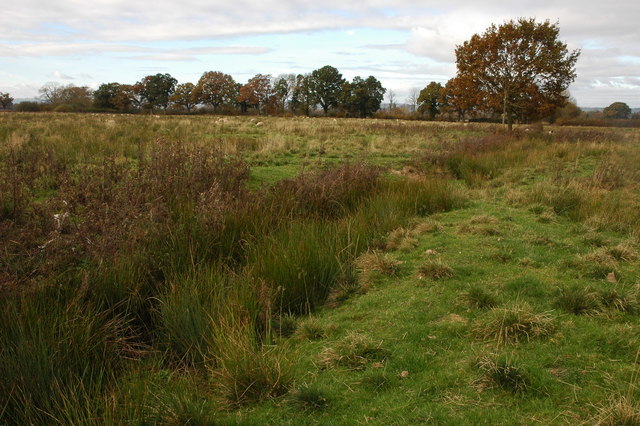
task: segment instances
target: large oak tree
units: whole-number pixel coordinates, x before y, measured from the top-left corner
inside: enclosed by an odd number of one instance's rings
[[[566,100],[566,91],[569,85],[576,78],[575,65],[579,55],[579,50],[568,51],[566,44],[558,40],[559,30],[558,24],[551,24],[548,20],[541,24],[532,19],[520,19],[516,21],[509,21],[498,27],[492,25],[481,35],[476,34],[463,44],[457,47],[455,51],[459,77],[471,79],[482,95],[483,100],[488,108],[503,115],[503,120],[511,129],[514,118],[528,119],[539,118],[552,113],[555,108],[563,105]]]
[[[340,100],[342,93],[343,86],[345,82],[341,73],[334,67],[328,65],[313,71],[308,78],[308,82],[309,88],[313,101],[321,106],[325,115],[327,114],[329,108],[336,107]]]
[[[194,89],[194,95],[198,102],[211,105],[216,113],[220,106],[235,103],[237,95],[237,86],[232,76],[218,71],[204,72]]]

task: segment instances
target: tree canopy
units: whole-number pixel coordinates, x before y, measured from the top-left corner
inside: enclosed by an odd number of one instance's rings
[[[440,111],[440,102],[443,86],[439,83],[431,81],[425,88],[420,91],[417,101],[418,105],[418,111],[423,114],[428,114],[429,118],[433,119]]]
[[[5,109],[9,109],[12,107],[14,99],[9,93],[0,92],[0,108]]]
[[[236,101],[237,93],[237,88],[236,83],[231,75],[216,71],[211,71],[203,73],[194,90],[195,99],[200,103],[211,105],[215,112],[222,105],[229,104]]]
[[[603,109],[603,115],[605,118],[620,119],[627,119],[631,117],[632,112],[630,107],[626,103],[622,102],[615,102]]]
[[[327,114],[329,108],[336,107],[338,104],[342,93],[343,85],[345,82],[341,73],[334,67],[327,65],[312,72],[308,79],[309,88],[313,101],[321,106],[325,115]]]
[[[351,83],[344,83],[343,88],[343,104],[345,108],[350,114],[364,118],[370,116],[379,109],[386,90],[375,77],[370,76],[366,79],[356,76]]]
[[[482,35],[474,34],[471,39],[456,47],[455,52],[459,78],[469,78],[478,89],[486,106],[495,112],[503,113],[503,121],[507,122],[510,130],[514,119],[518,117],[525,120],[541,117],[552,113],[555,108],[563,105],[566,100],[565,94],[569,85],[576,78],[575,65],[579,55],[579,50],[569,51],[566,44],[558,40],[559,30],[558,24],[551,24],[548,20],[540,24],[533,19],[520,19],[516,21],[509,21],[498,27],[491,25]]]

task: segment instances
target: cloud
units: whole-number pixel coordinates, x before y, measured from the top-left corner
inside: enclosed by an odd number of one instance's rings
[[[73,80],[74,78],[59,71],[55,71],[51,74],[54,79],[63,80]]]

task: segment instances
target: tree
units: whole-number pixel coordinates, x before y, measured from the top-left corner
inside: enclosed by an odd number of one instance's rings
[[[43,102],[48,104],[55,105],[61,103],[61,94],[64,87],[62,84],[54,82],[47,82],[39,89],[40,97]]]
[[[370,116],[375,112],[379,110],[386,90],[375,77],[370,76],[365,80],[358,76],[350,83],[344,83],[342,101],[344,107],[349,113],[363,118]]]
[[[421,90],[417,100],[418,106],[418,111],[423,114],[427,113],[432,120],[436,115],[440,113],[440,100],[443,87],[440,83],[431,81],[425,88]]]
[[[273,93],[276,100],[282,112],[285,112],[288,103],[295,87],[296,83],[296,74],[283,74],[275,78],[273,84]]]
[[[93,94],[94,100],[94,105],[96,108],[113,109],[117,109],[115,101],[120,89],[120,84],[116,82],[111,83],[106,83],[102,84],[95,90]]]
[[[469,75],[462,75],[453,78],[448,81],[442,91],[440,100],[441,108],[447,111],[451,111],[456,113],[459,120],[464,120],[466,115],[477,108],[482,103],[482,96],[473,82]]]
[[[396,106],[395,102],[396,96],[395,92],[393,90],[389,90],[387,93],[387,95],[389,102],[389,110],[393,110]]]
[[[410,112],[414,114],[417,108],[417,107],[419,95],[420,92],[418,88],[412,87],[414,88],[411,88],[408,96],[406,100],[410,107]]]
[[[603,109],[603,115],[605,118],[616,119],[629,119],[632,112],[630,108],[626,103],[620,102],[615,102]]]
[[[296,76],[294,85],[291,91],[291,97],[290,104],[291,108],[294,113],[301,113],[307,116],[310,116],[310,109],[313,104],[311,91],[309,83],[311,78],[309,73],[304,75],[300,74]]]
[[[236,101],[237,94],[237,88],[236,83],[231,75],[216,71],[204,72],[199,80],[194,90],[195,99],[200,103],[211,105],[216,113],[220,106],[232,104]]]
[[[319,104],[322,108],[325,115],[327,115],[328,109],[337,106],[340,98],[345,81],[339,71],[334,67],[327,65],[312,72],[309,78],[309,88],[313,102]]]
[[[89,109],[93,103],[93,92],[89,87],[83,86],[77,86],[70,84],[65,86],[54,82],[50,82],[42,86],[39,91],[44,102],[51,105],[58,111],[79,111]]]
[[[0,107],[3,109],[11,109],[14,99],[15,98],[11,97],[9,93],[6,93],[0,92]]]
[[[197,100],[195,94],[195,84],[188,82],[181,84],[177,85],[174,94],[170,97],[170,101],[174,104],[185,108],[187,112],[191,112],[191,109],[197,105]]]
[[[482,95],[487,108],[503,115],[503,122],[507,123],[511,131],[514,117],[531,118],[532,114],[539,117],[550,114],[555,108],[564,104],[566,100],[564,93],[576,77],[575,66],[580,50],[568,51],[566,44],[558,40],[559,29],[558,24],[552,24],[548,21],[539,24],[533,19],[520,19],[516,21],[510,21],[498,27],[492,25],[481,35],[476,34],[455,49],[458,76],[471,79]]]
[[[256,108],[259,113],[264,111],[273,93],[271,83],[271,75],[266,75],[258,74],[253,77],[244,85],[240,89],[238,97],[238,101],[245,104]]]
[[[145,77],[139,84],[141,88],[140,94],[142,99],[151,109],[152,112],[154,107],[161,107],[166,110],[168,106],[170,97],[175,91],[177,80],[167,73],[163,74],[159,73],[158,74]]]

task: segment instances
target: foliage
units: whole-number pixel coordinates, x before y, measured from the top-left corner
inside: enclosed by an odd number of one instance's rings
[[[326,116],[329,109],[337,106],[339,102],[345,80],[343,78],[341,73],[334,67],[327,65],[312,72],[308,78],[311,97],[314,103],[320,104]]]
[[[103,83],[94,91],[93,95],[94,101],[94,105],[96,108],[113,109],[118,109],[118,106],[116,102],[116,99],[120,90],[120,84],[115,82],[111,83]]]
[[[139,83],[140,88],[140,93],[142,100],[152,109],[158,107],[165,109],[168,107],[171,97],[175,91],[177,80],[167,73],[163,74],[159,73],[158,74],[147,76]]]
[[[474,34],[472,38],[456,48],[456,62],[458,69],[458,76],[471,79],[482,94],[486,106],[495,112],[502,114],[510,129],[514,119],[528,120],[549,115],[555,108],[563,105],[566,100],[564,93],[576,76],[575,65],[580,52],[576,51],[569,52],[566,44],[558,40],[559,28],[557,24],[552,24],[548,21],[539,24],[533,19],[519,19],[499,26],[491,25],[482,35]]]
[[[446,85],[441,92],[441,97],[439,101],[443,111],[451,111],[456,113],[459,120],[463,121],[468,114],[479,108],[482,102],[482,96],[469,74],[459,75],[447,81]]]
[[[236,83],[231,75],[216,71],[207,71],[201,76],[194,90],[194,97],[200,103],[211,105],[216,113],[220,106],[232,104],[236,101],[237,93]]]
[[[11,109],[14,99],[9,93],[0,92],[0,108],[3,109]]]
[[[605,118],[616,119],[629,119],[631,116],[631,109],[626,103],[622,102],[615,102],[603,109],[603,114]]]
[[[356,76],[351,83],[345,83],[343,87],[342,104],[347,111],[353,116],[366,117],[370,116],[375,112],[380,109],[380,105],[384,97],[386,91],[375,77],[369,76],[366,80]]]
[[[184,108],[189,112],[197,105],[197,101],[195,95],[195,84],[187,82],[177,85],[174,94],[170,96],[169,100],[174,104]]]
[[[241,86],[239,92],[237,100],[246,107],[247,106],[255,108],[260,112],[265,112],[272,95],[273,91],[271,84],[271,75],[266,75],[258,74],[251,78],[245,85]]]
[[[421,90],[418,99],[418,111],[423,114],[428,114],[429,118],[434,119],[436,115],[440,113],[441,107],[440,99],[441,100],[443,88],[441,84],[431,81],[425,88]]]
[[[84,86],[80,87],[70,84],[65,86],[57,83],[47,83],[41,87],[39,91],[44,101],[61,112],[81,111],[86,110],[93,104],[93,91],[88,87]]]

